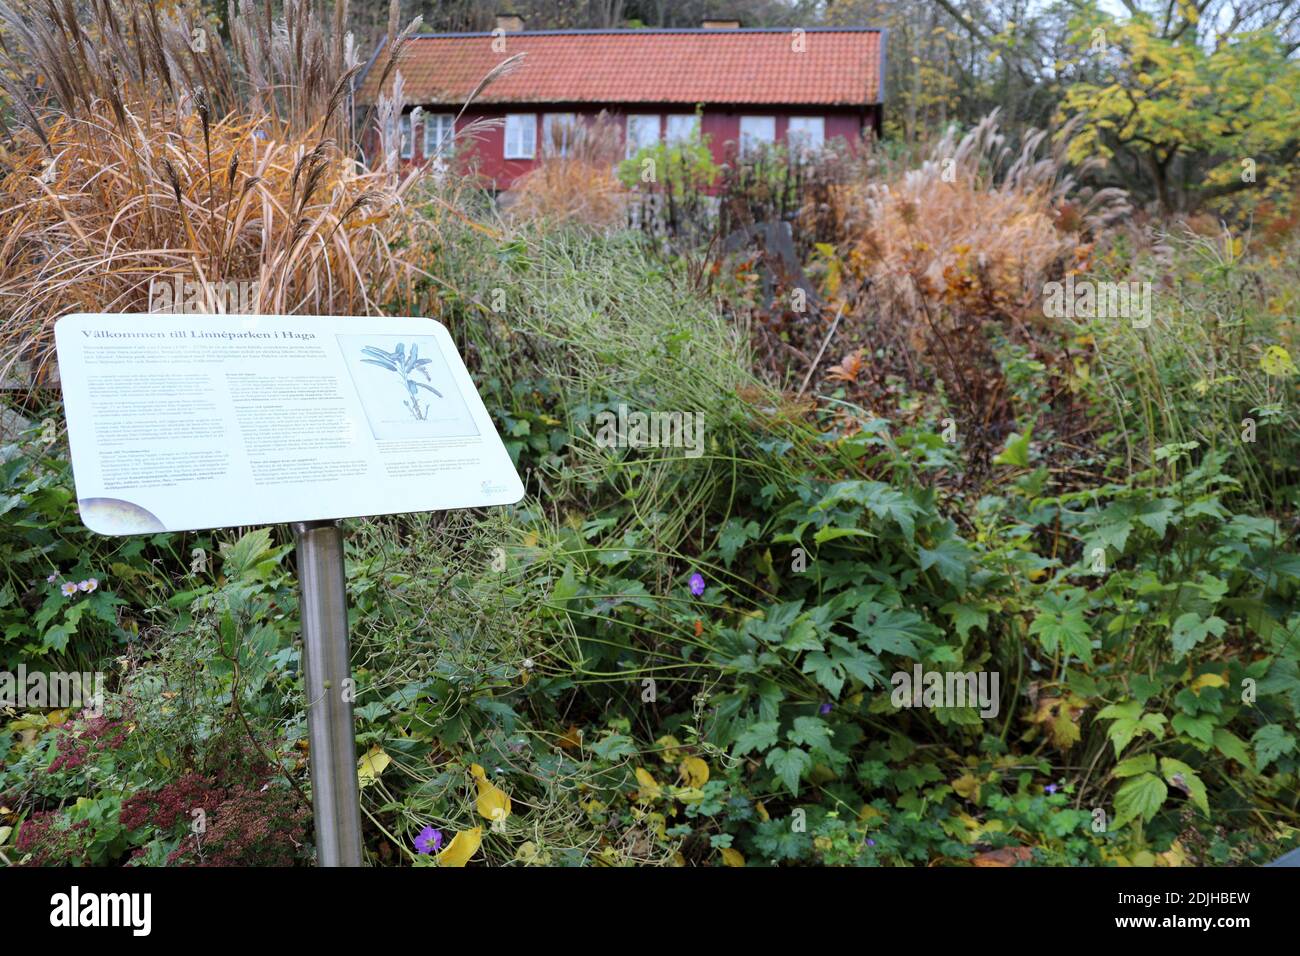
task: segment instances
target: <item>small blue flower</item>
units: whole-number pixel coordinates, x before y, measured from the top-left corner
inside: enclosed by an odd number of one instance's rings
[[[1047,794],[1055,794],[1059,788],[1057,784],[1053,783],[1047,785],[1044,789]]]
[[[828,714],[832,711],[833,707],[831,703],[827,702],[821,704],[819,710],[820,714],[824,715]]]
[[[443,835],[441,831],[430,826],[426,826],[415,839],[414,844],[418,852],[423,855],[436,852],[442,847]]]
[[[691,594],[697,597],[701,596],[705,592],[706,585],[704,577],[697,572],[692,574],[689,580],[689,586]]]

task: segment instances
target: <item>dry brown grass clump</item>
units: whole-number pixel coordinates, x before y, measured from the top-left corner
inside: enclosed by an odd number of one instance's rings
[[[826,199],[840,241],[826,248],[824,268],[847,308],[836,351],[843,358],[825,372],[831,386],[845,385],[857,401],[891,414],[903,414],[891,404],[908,394],[943,392],[962,434],[967,463],[963,480],[977,481],[1025,409],[1019,409],[997,352],[999,340],[1011,341],[1045,368],[1044,375],[1054,383],[1068,382],[1072,359],[1062,344],[1065,331],[1043,320],[1041,306],[1045,283],[1087,268],[1106,226],[1130,212],[1125,195],[1117,190],[1090,191],[1077,183],[1084,170],[1070,171],[1064,160],[1069,128],[1047,149],[1047,133],[1029,131],[1016,151],[1007,146],[994,113],[959,139],[952,130],[937,142],[920,167],[843,185]],[[1054,386],[1050,391],[1052,425],[1061,436],[1087,429],[1070,389]]]
[[[627,192],[617,178],[615,168],[623,153],[618,126],[603,112],[592,124],[580,121],[566,130],[557,125],[552,131],[552,142],[544,143],[544,158],[540,166],[520,178],[512,189],[514,200],[510,208],[515,217],[581,224],[601,228],[618,225],[624,221],[627,202]]]
[[[1023,139],[1019,153],[1012,153],[999,130],[996,111],[958,140],[953,129],[935,144],[923,165],[886,181],[857,186],[848,202],[857,207],[859,228],[846,244],[847,265],[858,278],[872,279],[874,298],[883,316],[916,327],[958,312],[988,317],[1026,318],[1038,304],[1044,283],[1087,262],[1095,236],[1106,225],[1130,212],[1123,193],[1117,190],[1090,191],[1079,187],[1076,175],[1063,164],[1068,132],[1040,157],[1047,133],[1033,130]]]
[[[144,0],[94,0],[79,14],[64,0],[35,0],[22,4],[0,1],[5,48],[0,60],[0,84],[14,120],[0,144],[0,374],[27,363],[39,381],[51,358],[53,322],[73,311],[148,311],[151,286],[181,278],[199,283],[205,311],[222,311],[224,282],[254,283],[253,313],[372,314],[409,295],[418,270],[396,251],[414,227],[402,203],[418,174],[399,175],[390,143],[373,171],[359,163],[356,132],[377,119],[381,126],[396,107],[386,100],[370,118],[353,116],[352,84],[363,64],[341,27],[348,3],[339,0],[333,26],[317,0],[287,0],[282,18],[272,18],[270,4],[230,4],[230,48],[188,2],[164,12]],[[399,45],[417,24],[396,35],[390,39]]]

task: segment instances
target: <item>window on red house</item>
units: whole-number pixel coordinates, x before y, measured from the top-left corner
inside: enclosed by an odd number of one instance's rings
[[[742,155],[751,155],[762,147],[775,142],[775,116],[741,116],[740,121],[740,151]]]
[[[635,155],[640,149],[653,145],[659,141],[660,135],[660,114],[629,114],[626,119],[626,154],[629,158]]]
[[[686,143],[697,137],[699,133],[700,117],[695,114],[671,114],[666,117],[666,141],[670,144],[679,144]]]
[[[443,156],[448,155],[453,150],[455,133],[454,126],[455,114],[426,114],[424,118],[424,157]]]
[[[413,128],[413,114],[407,113],[402,116],[400,123],[401,138],[400,149],[400,156],[404,159],[411,159],[413,156],[414,143]]]
[[[824,117],[790,117],[787,132],[787,141],[792,149],[797,149],[803,152],[811,152],[819,149],[824,145],[825,135]]]
[[[529,113],[518,113],[506,115],[503,156],[504,159],[534,159],[536,154],[536,115]]]
[[[578,116],[573,113],[549,113],[544,115],[542,143],[544,156],[567,156],[571,154],[578,130]]]

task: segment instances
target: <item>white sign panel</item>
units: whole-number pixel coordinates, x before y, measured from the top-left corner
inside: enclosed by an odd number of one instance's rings
[[[56,342],[77,494],[83,523],[98,534],[119,535],[502,505],[520,501],[525,491],[446,328],[432,319],[289,316],[74,314],[56,322]]]

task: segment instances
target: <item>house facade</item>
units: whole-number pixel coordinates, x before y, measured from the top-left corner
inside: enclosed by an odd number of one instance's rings
[[[739,150],[763,143],[798,143],[814,149],[838,137],[854,143],[868,130],[880,133],[883,101],[884,31],[869,28],[749,29],[728,25],[701,29],[522,31],[501,27],[490,33],[416,35],[408,42],[383,92],[391,95],[395,74],[402,74],[402,161],[417,163],[454,152],[502,191],[540,164],[549,152],[562,151],[568,129],[606,113],[616,124],[625,156],[657,142],[689,139],[697,123],[719,165]],[[382,46],[357,84],[357,103],[370,105],[379,97],[378,81],[386,65]],[[462,109],[486,76],[516,54],[523,54],[512,69],[495,79]]]

